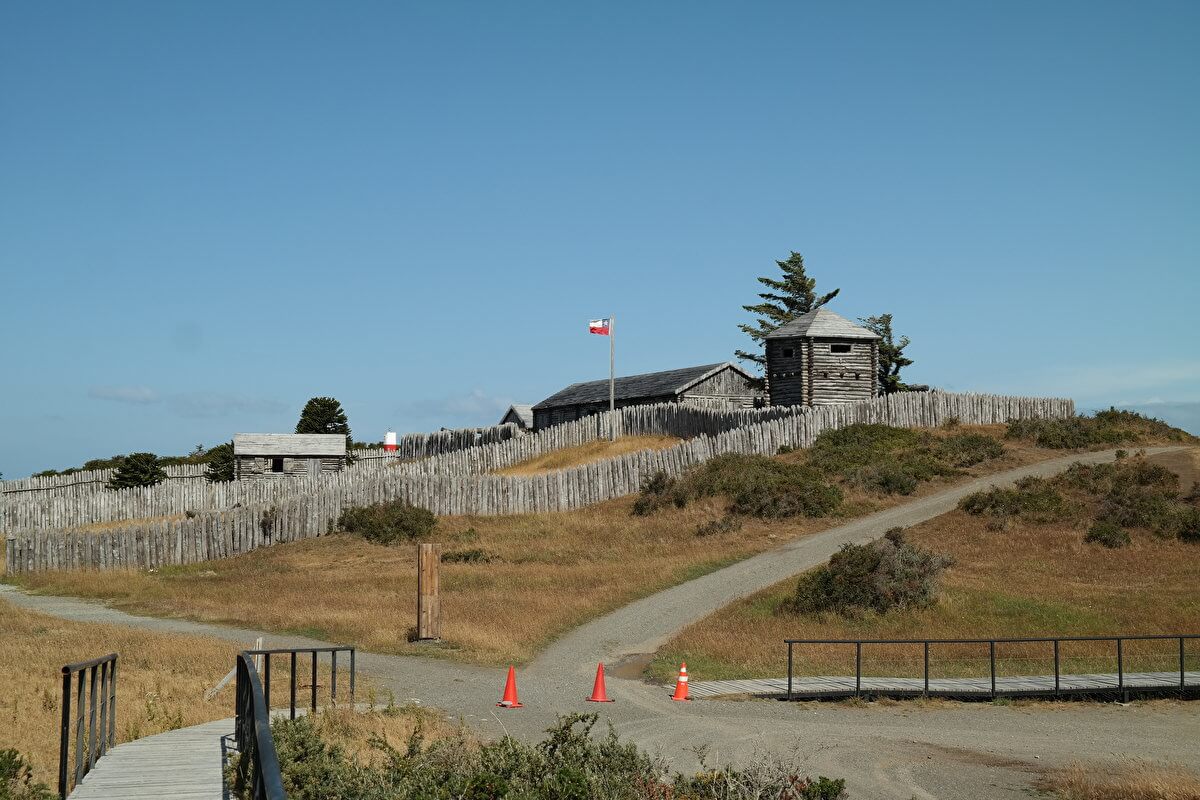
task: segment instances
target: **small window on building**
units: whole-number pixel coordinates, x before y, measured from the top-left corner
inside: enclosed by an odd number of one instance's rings
[[[282,473],[284,470],[284,459],[280,457],[271,459],[271,472],[276,473]]]
[[[858,372],[854,373],[854,380],[856,380],[856,381],[860,379],[860,373],[856,373]]]
[[[822,372],[822,378],[827,379],[829,374],[827,371],[823,371],[825,372]]]
[[[782,357],[787,358],[792,358],[794,355],[794,348],[783,348],[782,353]]]
[[[851,344],[830,344],[830,353],[838,353],[845,354],[851,352]]]

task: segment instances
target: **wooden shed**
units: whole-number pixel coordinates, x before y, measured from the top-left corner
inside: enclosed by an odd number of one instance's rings
[[[323,473],[339,472],[345,467],[347,454],[346,436],[342,434],[235,434],[233,442],[236,468],[235,479],[267,479],[304,476],[315,477]]]
[[[533,411],[533,406],[530,404],[512,404],[499,422],[500,425],[509,424],[514,424],[524,431],[530,431],[534,428]]]
[[[753,376],[732,362],[723,362],[693,367],[615,378],[615,407],[674,402],[722,408],[742,408],[753,407],[756,395]],[[609,380],[602,379],[571,385],[533,406],[534,426],[536,430],[607,411],[609,406]]]
[[[807,405],[823,405],[868,399],[878,395],[878,335],[825,308],[818,308],[782,325],[765,337],[768,392],[772,406]]]

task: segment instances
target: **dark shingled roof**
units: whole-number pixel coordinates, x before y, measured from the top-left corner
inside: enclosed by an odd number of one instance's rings
[[[752,377],[738,366],[729,362],[720,362],[712,364],[615,378],[615,400],[623,400],[676,395],[701,379],[728,366],[749,378]],[[601,402],[607,402],[609,398],[609,379],[593,381],[573,384],[536,404],[533,410],[543,410],[549,408]]]
[[[766,339],[793,337],[817,337],[863,339],[879,339],[879,336],[867,329],[854,324],[845,318],[827,309],[821,307],[806,313],[782,325],[767,335]]]

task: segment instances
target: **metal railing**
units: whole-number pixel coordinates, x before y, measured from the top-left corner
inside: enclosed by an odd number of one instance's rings
[[[295,720],[297,705],[298,654],[307,654],[311,655],[311,687],[310,710],[314,712],[318,709],[318,659],[321,654],[330,654],[331,660],[329,701],[335,705],[337,701],[338,653],[349,653],[349,702],[353,706],[355,695],[356,652],[354,647],[334,647],[265,649],[244,651],[246,655],[263,657],[262,680],[265,704],[270,708],[271,691],[272,655],[286,654],[290,657],[289,706],[290,718]]]
[[[1159,635],[1034,637],[1022,638],[959,639],[787,639],[787,700],[805,697],[860,696],[867,694],[938,696],[985,696],[993,699],[1001,695],[1048,695],[1118,693],[1127,700],[1130,691],[1170,693],[1200,689],[1200,683],[1188,683],[1186,643],[1200,638],[1200,634],[1163,634]],[[795,648],[810,646],[854,646],[854,687],[835,685],[828,687],[818,685],[798,692],[795,685]],[[963,685],[931,689],[930,655],[931,647],[948,647],[958,645],[987,646],[989,669],[986,683],[978,684],[979,688]],[[863,646],[920,646],[922,650],[921,684],[914,686],[911,679],[896,678],[892,687],[884,684],[863,688]],[[1106,657],[1116,656],[1116,685],[1084,685],[1068,680],[1065,686],[1061,663],[1062,644],[1077,642],[1112,642],[1113,648]],[[997,645],[1003,646],[1020,644],[1051,645],[1053,665],[1053,686],[1037,687],[1035,676],[1010,676],[1000,681],[1025,678],[1026,687],[1006,688],[997,684]],[[1177,683],[1157,679],[1153,685],[1127,683],[1126,642],[1173,641],[1178,642]]]
[[[115,741],[117,663],[118,655],[114,653],[91,660],[62,666],[62,709],[60,739],[58,789],[60,797],[66,798],[70,792],[108,751]],[[71,739],[75,740],[73,769],[70,764]],[[75,716],[72,720],[72,700],[75,696]]]
[[[296,719],[299,654],[310,654],[310,710],[315,713],[318,708],[318,665],[320,656],[327,653],[330,657],[329,703],[337,705],[338,653],[349,653],[348,695],[351,709],[355,699],[356,652],[354,647],[320,647],[245,650],[238,655],[236,666],[236,710],[235,731],[237,748],[240,754],[236,772],[237,792],[248,792],[254,800],[286,800],[278,758],[271,730],[271,690],[272,656],[285,655],[289,656],[289,719]],[[255,662],[257,657],[262,657],[262,678]]]
[[[277,753],[270,727],[270,710],[264,695],[263,687],[253,662],[253,656],[246,652],[237,655],[235,735],[239,756],[236,772],[237,796],[245,796],[247,789],[254,800],[286,800]]]

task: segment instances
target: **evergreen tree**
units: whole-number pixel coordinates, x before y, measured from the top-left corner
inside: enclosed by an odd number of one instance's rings
[[[119,457],[115,471],[108,483],[108,487],[112,489],[153,486],[163,481],[167,476],[156,455],[152,453],[142,452]]]
[[[900,380],[901,369],[914,363],[911,359],[904,356],[903,351],[910,343],[909,337],[903,336],[896,342],[892,327],[892,313],[860,319],[864,326],[881,337],[879,344],[878,375],[881,393],[888,394],[903,391],[909,387]]]
[[[217,446],[208,451],[205,456],[206,463],[205,478],[210,483],[233,481],[236,475],[233,445],[230,441]]]
[[[739,329],[748,335],[760,349],[765,336],[783,324],[824,305],[838,295],[840,288],[819,296],[815,291],[815,279],[807,277],[802,254],[792,251],[788,259],[776,262],[782,272],[782,278],[758,277],[758,281],[769,290],[759,294],[762,302],[742,307],[758,317],[753,324],[740,324]],[[734,353],[738,359],[751,362],[765,369],[766,359],[762,352],[751,352],[739,349]]]
[[[314,397],[309,400],[302,411],[301,415],[295,430],[296,433],[340,433],[345,434],[348,454],[352,447],[351,430],[345,413],[340,404],[334,397]]]

